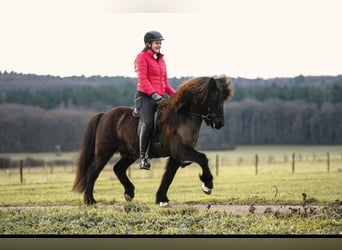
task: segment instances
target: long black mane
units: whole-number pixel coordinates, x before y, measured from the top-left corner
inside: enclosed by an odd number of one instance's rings
[[[167,100],[160,105],[160,109],[162,110],[160,120],[161,123],[166,123],[170,126],[169,130],[170,132],[174,129],[176,129],[179,123],[185,119],[188,115],[193,106],[201,105],[205,103],[208,98],[209,90],[209,84],[211,77],[199,77],[187,81],[181,84],[176,94],[172,96]],[[214,79],[217,81],[217,88],[222,96],[223,99],[226,100],[233,95],[233,88],[230,80],[224,75]]]

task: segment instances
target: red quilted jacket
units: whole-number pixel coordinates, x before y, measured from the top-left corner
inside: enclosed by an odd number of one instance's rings
[[[136,62],[136,68],[138,76],[138,85],[137,90],[150,95],[156,93],[162,96],[166,93],[170,95],[174,94],[176,92],[169,84],[167,76],[166,65],[162,53],[158,60],[154,58],[154,54],[150,49],[145,52],[141,52],[137,57]]]

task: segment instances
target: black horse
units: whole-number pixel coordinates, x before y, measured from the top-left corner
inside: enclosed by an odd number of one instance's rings
[[[189,161],[198,163],[203,169],[199,179],[203,182],[202,189],[206,194],[210,194],[213,188],[213,177],[209,168],[206,155],[195,150],[202,121],[216,129],[220,129],[224,124],[224,103],[233,93],[232,83],[225,75],[220,78],[202,77],[192,79],[182,84],[174,95],[159,105],[160,114],[158,120],[158,134],[151,142],[149,154],[151,158],[165,157],[169,156],[165,172],[156,195],[156,203],[167,207],[169,200],[166,194],[175,175],[182,162]],[[134,197],[134,186],[125,173],[128,167],[139,158],[138,134],[137,134],[139,119],[132,116],[133,109],[129,107],[116,107],[107,112],[95,115],[90,121],[85,132],[73,189],[84,193],[84,202],[88,205],[96,203],[93,194],[95,181],[106,164],[115,152],[119,152],[121,157],[118,162],[114,165],[113,170],[124,187],[124,196],[127,201],[131,201]]]

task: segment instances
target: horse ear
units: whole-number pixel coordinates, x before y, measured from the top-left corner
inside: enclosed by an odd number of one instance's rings
[[[209,80],[209,92],[211,92],[217,89],[217,80],[216,82],[215,78],[211,77]]]
[[[222,91],[222,87],[220,82],[219,79],[212,77],[211,77],[209,81],[209,90],[212,91],[217,90],[217,89],[221,91]]]
[[[209,86],[212,87],[212,86],[216,85],[216,81],[215,78],[211,77],[209,80]]]

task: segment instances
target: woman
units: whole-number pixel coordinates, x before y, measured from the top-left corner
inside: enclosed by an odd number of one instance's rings
[[[159,103],[164,99],[166,95],[172,95],[176,92],[169,84],[167,76],[166,65],[163,56],[160,52],[162,41],[164,39],[159,31],[150,31],[145,34],[144,38],[145,48],[138,55],[135,62],[135,69],[137,73],[138,81],[137,91],[135,97],[136,110],[132,114],[140,117],[142,124],[139,136],[140,157],[141,159],[140,168],[148,170],[152,167],[151,166],[148,160],[148,150],[151,134],[152,135],[154,114]]]

